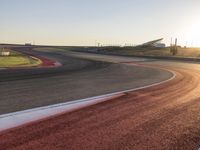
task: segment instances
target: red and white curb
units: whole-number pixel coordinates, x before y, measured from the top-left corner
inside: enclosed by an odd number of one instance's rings
[[[42,119],[59,114],[66,112],[66,113],[72,111],[82,108],[99,103],[114,98],[115,98],[120,96],[124,94],[118,94],[112,95],[114,94],[109,94],[107,95],[99,96],[85,99],[74,101],[63,103],[53,105],[42,107],[32,109],[16,112],[3,115],[0,115],[0,131],[2,131],[16,127],[24,124]]]

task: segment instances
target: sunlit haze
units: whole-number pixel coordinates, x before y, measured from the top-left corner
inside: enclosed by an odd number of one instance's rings
[[[98,42],[105,44],[116,44],[121,45],[126,43],[133,44],[138,44],[159,38],[164,38],[164,42],[169,46],[171,37],[174,38],[178,37],[178,44],[184,46],[200,46],[200,0],[120,0],[0,0],[0,17],[1,21],[0,26],[0,43],[28,43],[55,45],[86,45],[91,46]]]

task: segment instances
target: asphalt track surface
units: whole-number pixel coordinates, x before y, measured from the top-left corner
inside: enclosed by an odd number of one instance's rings
[[[91,150],[98,149],[121,149],[130,150],[151,149],[197,149],[200,142],[200,66],[199,64],[180,63],[157,61],[151,62],[136,62],[139,64],[144,64],[150,66],[168,69],[176,73],[176,78],[166,83],[138,91],[125,93],[124,95],[105,102],[72,112],[53,117],[4,132],[0,133],[0,149],[72,149],[76,150],[83,149]],[[135,66],[135,62],[130,62],[127,64]]]
[[[63,65],[62,67],[52,68],[41,68],[1,70],[0,73],[0,114],[5,114],[18,111],[50,105],[80,99],[96,96],[138,87],[151,84],[157,82],[168,79],[171,75],[171,73],[164,71],[156,69],[147,68],[143,68],[135,66],[131,66],[120,64],[112,64],[108,62],[97,61],[93,61],[88,59],[82,59],[75,57],[69,56],[69,53],[55,53],[39,52],[28,50],[28,52],[37,55],[50,58],[50,59],[61,62]],[[27,50],[21,50],[19,51],[27,52]]]

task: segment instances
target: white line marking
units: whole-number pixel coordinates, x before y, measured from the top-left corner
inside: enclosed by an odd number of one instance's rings
[[[176,74],[174,72],[170,71],[173,75],[170,79],[160,82],[145,86],[128,90],[121,91],[94,97],[83,99],[78,100],[69,102],[51,105],[37,108],[30,109],[2,115],[0,115],[0,131],[2,131],[17,127],[22,125],[52,116],[60,114],[64,112],[67,112],[76,110],[82,108],[99,103],[121,96],[126,93],[129,92],[131,92],[143,89],[162,84],[172,80],[176,77]]]

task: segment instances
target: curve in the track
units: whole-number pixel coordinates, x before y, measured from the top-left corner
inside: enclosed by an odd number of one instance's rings
[[[123,96],[92,106],[69,113],[64,114],[38,122],[0,134],[0,149],[67,149],[73,150],[85,149],[89,150],[98,149],[171,149],[187,149],[189,150],[197,148],[200,141],[200,128],[199,124],[200,120],[200,114],[199,110],[200,106],[200,72],[196,70],[191,70],[169,67],[165,68],[176,72],[176,78],[166,83],[160,85],[137,91],[132,92],[128,92]]]
[[[104,62],[89,60],[81,59],[73,57],[68,56],[68,52],[60,54],[56,52],[47,53],[45,52],[39,53],[42,56],[48,57],[51,59],[60,61],[63,65],[62,67],[54,68],[46,68],[42,69],[38,68],[19,70],[3,71],[0,72],[0,96],[1,94],[0,103],[0,114],[5,114],[40,107],[77,100],[115,92],[139,87],[151,84],[165,80],[171,77],[171,73],[164,71],[153,69],[135,66],[129,66],[122,64],[116,64]],[[33,54],[38,54],[38,52],[33,51]]]
[[[30,109],[27,110],[10,113],[4,115],[0,115],[0,122],[2,122],[0,125],[0,132],[6,130],[20,126],[28,123],[29,124],[38,120],[40,120],[63,113],[74,111],[79,109],[93,105],[124,95],[129,92],[131,92],[147,88],[162,84],[170,81],[174,79],[176,75],[175,73],[169,70],[165,69],[163,70],[166,70],[172,73],[172,77],[166,80],[159,82],[151,84],[137,88],[121,91],[103,95],[89,98],[72,101],[68,102],[51,105],[47,106]],[[148,67],[152,68],[152,66],[140,65],[136,65],[138,66],[146,68]],[[153,67],[157,69],[161,69],[162,68],[157,67]],[[133,64],[134,63],[130,64],[133,65]]]

